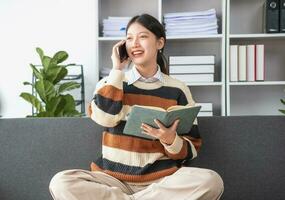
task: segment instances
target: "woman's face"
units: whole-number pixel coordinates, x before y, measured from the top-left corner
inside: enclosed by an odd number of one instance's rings
[[[128,54],[131,59],[134,63],[136,65],[146,65],[152,63],[156,63],[157,51],[163,47],[164,43],[164,42],[163,38],[159,39],[157,39],[155,35],[150,31],[143,26],[138,23],[133,23],[129,28],[127,32],[126,46]]]

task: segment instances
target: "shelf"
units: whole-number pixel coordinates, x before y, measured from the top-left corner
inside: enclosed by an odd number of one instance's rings
[[[167,40],[186,40],[190,39],[197,40],[201,39],[210,40],[215,40],[223,38],[224,35],[222,34],[217,34],[215,35],[190,35],[174,36],[169,36],[168,35]],[[97,39],[100,41],[117,41],[125,39],[125,37],[102,37],[102,36]]]
[[[125,37],[102,37],[102,36],[97,39],[100,41],[117,41],[125,39]]]
[[[263,81],[259,82],[229,82],[229,85],[238,86],[248,86],[253,85],[251,86],[258,85],[285,85],[285,81]]]
[[[175,36],[168,36],[167,39],[170,40],[176,40],[185,39],[189,40],[187,39],[193,39],[195,40],[204,39],[202,40],[207,39],[214,40],[223,38],[223,34],[218,34],[214,35],[191,35]]]
[[[230,34],[230,39],[274,39],[285,38],[285,33],[278,33],[272,34],[263,33],[259,34]]]
[[[77,80],[82,78],[82,75],[80,74],[78,75],[68,75],[62,80]]]

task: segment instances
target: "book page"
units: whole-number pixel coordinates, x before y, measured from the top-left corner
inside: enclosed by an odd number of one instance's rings
[[[186,109],[187,108],[192,107],[194,106],[186,105],[187,106],[179,105],[175,105],[170,107],[166,110],[169,112],[176,110]]]
[[[150,106],[135,105],[134,105],[134,107],[138,107],[152,110],[156,110],[166,112],[166,110],[160,107]]]

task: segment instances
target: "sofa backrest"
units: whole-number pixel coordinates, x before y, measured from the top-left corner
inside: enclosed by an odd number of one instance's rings
[[[101,134],[103,129],[88,118],[46,118],[42,119],[0,119],[0,200],[46,200],[51,199],[48,189],[49,182],[53,175],[62,170],[75,168],[88,169],[91,161],[96,159],[101,153]],[[225,187],[223,199],[255,199],[282,199],[285,195],[284,187],[285,183],[285,159],[284,155],[285,149],[285,117],[279,116],[265,116],[261,117],[207,117],[199,118],[199,126],[203,141],[203,145],[198,157],[188,165],[213,169],[221,175],[224,181]]]

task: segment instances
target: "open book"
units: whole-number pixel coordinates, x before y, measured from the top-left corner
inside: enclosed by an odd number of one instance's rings
[[[154,138],[150,136],[142,133],[141,124],[145,123],[153,127],[158,128],[158,127],[154,121],[154,119],[158,119],[162,123],[163,123],[165,127],[170,127],[176,119],[180,119],[177,129],[177,134],[184,134],[189,132],[192,126],[194,121],[198,114],[202,106],[184,106],[178,105],[169,107],[167,110],[158,107],[134,105],[130,113],[127,117],[127,121],[123,131],[124,134],[130,135],[134,135],[140,137],[152,139]]]

